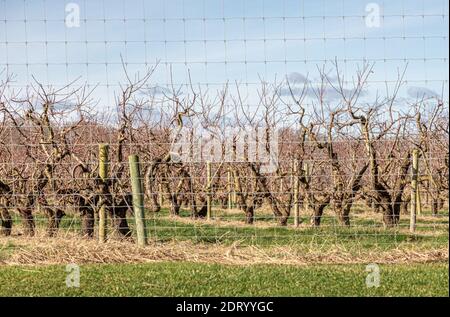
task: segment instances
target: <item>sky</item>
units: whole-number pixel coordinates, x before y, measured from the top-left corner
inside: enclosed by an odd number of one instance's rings
[[[317,67],[332,71],[331,61],[337,60],[347,80],[365,60],[375,64],[364,98],[370,99],[397,80],[398,72],[406,67],[405,85],[401,92],[402,97],[438,96],[448,102],[448,47],[449,7],[447,0],[400,0],[378,1],[348,0],[151,0],[96,0],[74,1],[52,0],[0,0],[0,67],[15,75],[14,87],[24,87],[31,82],[33,76],[44,84],[62,86],[77,78],[93,86],[98,85],[94,94],[102,108],[112,104],[119,83],[124,81],[121,58],[125,61],[129,73],[142,72],[147,66],[160,62],[149,83],[153,87],[167,87],[172,80],[178,86],[189,82],[188,69],[193,85],[207,86],[211,91],[219,90],[226,82],[237,83],[246,90],[248,103],[256,102],[260,80],[272,82],[290,78],[294,84],[301,85],[307,78],[313,86],[319,79]],[[76,16],[74,6],[79,10],[79,22]],[[329,93],[330,100],[336,97]]]

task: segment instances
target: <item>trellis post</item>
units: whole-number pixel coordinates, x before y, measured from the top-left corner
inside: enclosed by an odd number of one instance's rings
[[[147,240],[145,224],[145,218],[144,199],[143,188],[140,171],[139,157],[136,155],[129,155],[129,162],[131,181],[132,188],[133,206],[136,227],[137,239],[137,244],[142,247],[147,245]]]
[[[309,188],[310,176],[310,166],[308,162],[304,162],[303,168],[305,179],[305,181],[307,185],[306,187]],[[309,204],[308,197],[308,193],[306,192],[304,197],[304,201],[303,205],[305,210],[305,213],[309,213],[309,209],[308,204]]]
[[[164,203],[164,199],[162,185],[160,182],[158,185],[158,191],[159,197],[158,195],[159,201],[159,205],[162,207]]]
[[[211,179],[211,162],[209,161],[208,160],[206,164],[207,172],[207,198],[206,196],[207,202],[207,219],[210,220],[211,218],[211,208],[212,198]]]
[[[231,210],[232,208],[232,187],[232,180],[231,169],[229,168],[227,172],[227,176],[228,198],[228,209]]]
[[[293,199],[294,207],[294,226],[297,227],[299,226],[299,188],[298,167],[298,161],[296,160],[294,161],[293,170],[293,174],[294,178],[293,187],[294,201]]]
[[[107,189],[109,161],[109,148],[108,144],[99,144],[99,176],[103,184],[103,194],[107,193]],[[102,197],[101,205],[99,211],[99,242],[104,243],[107,239],[107,226],[106,201],[107,201],[106,197]]]
[[[412,169],[411,190],[411,199],[410,226],[410,232],[414,234],[416,227],[417,202],[417,187],[418,181],[417,183],[418,177],[418,160],[418,151],[416,148],[413,152],[412,163]]]

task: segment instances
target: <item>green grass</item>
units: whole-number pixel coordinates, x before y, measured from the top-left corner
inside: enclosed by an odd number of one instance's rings
[[[147,213],[147,219],[146,224],[149,238],[159,242],[176,241],[190,241],[196,243],[217,243],[229,245],[237,241],[242,245],[255,245],[259,247],[282,246],[290,245],[305,246],[317,245],[325,247],[333,247],[337,244],[344,246],[349,249],[374,248],[388,250],[399,246],[412,247],[419,246],[423,248],[434,247],[442,247],[448,245],[448,217],[427,218],[423,219],[419,217],[416,234],[412,236],[408,231],[409,221],[407,215],[402,215],[401,221],[398,228],[385,229],[379,219],[353,216],[351,228],[340,227],[333,215],[324,215],[321,227],[315,228],[307,226],[297,230],[291,226],[285,227],[279,227],[273,217],[267,214],[257,221],[268,225],[264,227],[248,225],[235,226],[236,221],[243,223],[243,214],[227,214],[218,210],[218,215],[222,225],[202,220],[193,220],[186,222],[189,217],[189,211],[182,210],[179,217],[168,217],[168,210],[164,209],[157,213]],[[78,232],[81,226],[79,216],[68,215],[62,219],[60,232],[70,231]],[[37,226],[44,229],[47,221],[44,217],[38,217]],[[20,226],[20,220],[16,218],[14,226]],[[132,229],[135,222],[131,218],[129,222]],[[227,221],[235,220],[227,226]],[[304,217],[305,222],[309,221]]]
[[[65,283],[67,273],[64,266],[19,267],[11,266],[0,267],[0,296],[449,296],[448,263],[395,265],[380,265],[380,287],[368,288],[365,283],[367,274],[365,265],[323,265],[302,267],[273,265],[237,266],[175,262],[169,263],[161,262],[148,264],[106,265],[86,265],[81,267],[80,288],[68,288]]]

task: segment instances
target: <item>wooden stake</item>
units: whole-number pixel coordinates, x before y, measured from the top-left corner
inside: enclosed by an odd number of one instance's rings
[[[415,232],[416,224],[417,202],[417,190],[418,168],[418,151],[416,148],[413,152],[413,156],[412,161],[413,159],[412,168],[411,190],[411,204],[410,225],[410,232],[413,233]]]
[[[232,170],[228,169],[227,174],[228,199],[228,209],[231,210],[232,208],[232,178],[231,171]]]
[[[294,180],[293,184],[294,194],[293,192],[294,198],[293,202],[294,204],[294,227],[298,227],[300,222],[299,215],[299,188],[298,167],[298,160],[294,161],[293,172]]]
[[[232,180],[232,205],[235,206],[237,205],[237,200],[236,183],[236,177],[235,173],[232,172],[231,174]]]
[[[159,200],[159,204],[161,207],[161,209],[164,203],[164,201],[163,188],[161,183],[159,183],[158,186],[158,191],[159,197],[158,195]]]
[[[99,144],[99,176],[102,182],[107,182],[108,178],[109,160],[108,156],[109,148],[108,144]],[[107,238],[107,218],[106,209],[105,198],[104,196],[102,205],[100,206],[99,215],[99,242],[102,243],[106,242]]]
[[[211,185],[211,163],[209,160],[207,163],[207,220],[210,220],[211,218],[211,204],[212,200]]]
[[[417,214],[420,215],[422,214],[422,210],[421,197],[420,186],[420,182],[418,182],[417,185],[417,191],[416,195],[417,201]],[[419,175],[418,178],[419,179],[420,179]]]
[[[133,208],[135,220],[137,237],[137,244],[142,247],[147,245],[147,240],[145,224],[145,217],[144,200],[143,187],[140,172],[140,168],[139,159],[137,155],[129,155],[129,163],[131,180],[133,201]]]
[[[306,181],[307,185],[306,187],[309,188],[310,176],[310,167],[308,162],[305,162],[303,168]],[[308,196],[308,192],[305,193],[304,202],[303,206],[304,204],[305,213],[308,214],[309,210],[309,208],[308,203],[309,205]]]

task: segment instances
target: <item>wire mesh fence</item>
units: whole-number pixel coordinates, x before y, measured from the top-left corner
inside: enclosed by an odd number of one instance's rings
[[[3,235],[100,238],[135,240],[136,197],[143,196],[143,222],[150,241],[187,240],[196,242],[297,243],[341,241],[381,244],[404,243],[414,231],[416,239],[438,244],[448,232],[448,1],[434,1],[264,1],[187,0],[171,1],[21,1],[1,0],[0,13],[0,211]],[[128,156],[138,155],[140,192],[133,191]],[[108,154],[102,162],[100,144],[108,145]],[[418,168],[414,169],[413,152],[418,151]],[[412,184],[413,169],[418,173],[417,185]]]

